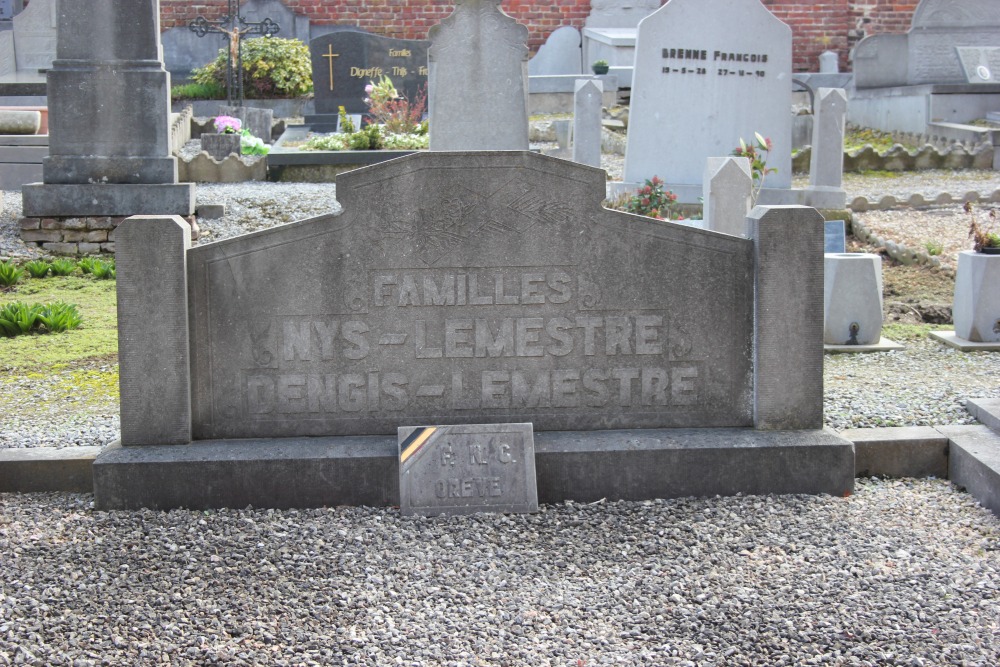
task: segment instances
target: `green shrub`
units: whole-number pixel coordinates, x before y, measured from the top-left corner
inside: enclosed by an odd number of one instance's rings
[[[313,91],[310,54],[308,46],[299,40],[269,37],[250,39],[243,42],[242,51],[244,96],[248,98],[257,99],[280,97],[301,97]],[[207,85],[215,84],[224,90],[228,55],[228,48],[220,49],[218,57],[203,67],[193,70],[191,77],[195,83]]]
[[[942,242],[933,240],[925,242],[925,248],[929,256],[937,256],[941,255],[944,249],[944,246]]]
[[[33,260],[25,264],[24,267],[32,278],[43,278],[47,276],[50,270],[50,266],[49,263],[41,260]]]
[[[96,258],[90,257],[85,257],[77,261],[77,265],[81,271],[84,275],[92,273],[93,267],[95,262],[98,261]]]
[[[24,273],[22,269],[21,269],[11,262],[3,261],[5,262],[0,262],[0,285],[7,287],[13,286],[15,284],[20,280]]]
[[[75,271],[77,264],[71,260],[63,259],[54,260],[49,268],[54,276],[66,276],[70,275]]]
[[[171,96],[173,101],[184,100],[217,100],[226,98],[226,91],[224,87],[215,81],[205,83],[189,83],[173,86],[171,90]]]
[[[75,305],[62,302],[55,302],[48,304],[15,302],[0,306],[0,333],[8,338],[33,332],[44,333],[56,333],[79,327],[82,321]]]
[[[98,279],[116,279],[116,268],[113,260],[109,262],[105,262],[101,260],[94,260],[92,264],[91,273]]]

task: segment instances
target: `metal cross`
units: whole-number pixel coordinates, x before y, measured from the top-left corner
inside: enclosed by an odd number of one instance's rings
[[[220,19],[211,22],[200,15],[189,23],[189,27],[199,38],[211,33],[222,35],[228,41],[229,51],[226,74],[227,106],[243,106],[244,96],[242,70],[242,39],[248,35],[261,35],[266,38],[278,33],[281,27],[269,18],[259,22],[247,22],[240,14],[240,0],[228,0],[228,13]]]

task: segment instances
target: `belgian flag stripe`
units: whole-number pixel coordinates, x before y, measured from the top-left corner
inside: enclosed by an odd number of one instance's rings
[[[415,430],[403,443],[401,449],[400,462],[404,462],[419,450],[421,447],[437,429],[437,427],[423,427]]]

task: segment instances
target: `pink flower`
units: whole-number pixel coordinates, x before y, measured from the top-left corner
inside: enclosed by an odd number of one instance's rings
[[[373,91],[374,87],[372,84],[368,84],[367,86],[366,84],[365,91],[366,95],[371,95],[372,91]]]

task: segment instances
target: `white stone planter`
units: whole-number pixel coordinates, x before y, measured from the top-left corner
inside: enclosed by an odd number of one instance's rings
[[[876,345],[880,342],[883,317],[882,276],[881,257],[875,254],[859,253],[829,253],[825,255],[824,294],[824,343],[828,345]]]
[[[953,316],[956,337],[975,342],[1000,342],[1000,255],[985,254],[972,251],[964,251],[959,254],[953,309]]]

